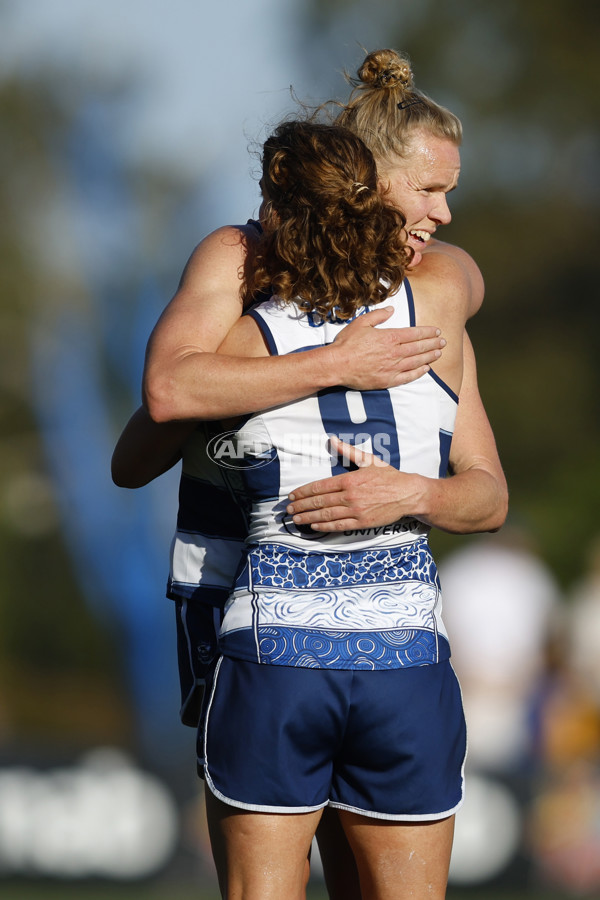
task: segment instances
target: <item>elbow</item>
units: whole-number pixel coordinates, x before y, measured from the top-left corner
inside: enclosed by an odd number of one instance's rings
[[[196,393],[192,396],[182,385],[178,385],[173,378],[166,375],[143,379],[142,402],[151,420],[156,424],[218,417],[220,410],[213,410],[210,403],[206,402],[207,398],[199,397]]]
[[[174,393],[170,384],[166,381],[155,378],[145,380],[143,387],[143,404],[149,416],[154,423],[161,424],[178,419]]]
[[[113,484],[118,487],[133,490],[146,486],[150,482],[151,478],[144,478],[146,479],[131,477],[117,473],[111,472]]]
[[[142,486],[134,483],[125,478],[122,478],[114,473],[112,473],[112,480],[115,486],[119,488],[134,489],[139,486]]]
[[[120,488],[134,489],[145,486],[151,479],[144,470],[143,464],[137,456],[131,452],[131,448],[126,439],[122,436],[115,447],[111,460],[111,477],[114,485]]]
[[[144,486],[147,482],[121,465],[113,459],[111,462],[111,477],[114,485],[120,488],[135,489]]]
[[[505,489],[499,497],[494,510],[490,518],[488,526],[486,530],[491,533],[497,532],[502,528],[506,521],[508,514],[508,491]]]
[[[133,488],[137,486],[131,482],[128,478],[123,476],[118,470],[111,468],[111,475],[113,483],[116,487],[123,488]]]

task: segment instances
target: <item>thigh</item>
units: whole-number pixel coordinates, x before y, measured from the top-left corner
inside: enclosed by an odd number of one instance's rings
[[[308,856],[312,840],[322,811],[300,814],[267,814],[238,809],[221,802],[206,789],[207,810],[210,835],[222,896],[230,900],[304,900],[308,874]]]
[[[358,872],[353,853],[339,817],[338,811],[327,806],[324,810],[316,832],[316,837],[322,862],[324,878],[329,900],[361,900],[361,896]]]
[[[445,899],[454,828],[454,816],[433,822],[403,823],[376,820],[340,810],[340,818],[353,851],[358,866],[362,896],[371,900],[439,900]]]

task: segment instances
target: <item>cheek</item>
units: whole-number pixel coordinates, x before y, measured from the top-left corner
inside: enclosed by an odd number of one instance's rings
[[[406,226],[408,230],[415,225],[423,220],[426,214],[426,204],[425,199],[420,196],[407,186],[392,182],[389,192],[385,196],[384,201],[389,205],[393,206],[401,211],[404,215],[406,219]]]
[[[421,222],[424,217],[424,205],[419,198],[406,199],[403,207],[399,202],[399,207],[405,215],[406,221],[406,226],[408,230],[417,224]]]

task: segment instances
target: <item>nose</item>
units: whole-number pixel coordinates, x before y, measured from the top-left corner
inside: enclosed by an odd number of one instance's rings
[[[452,218],[448,204],[446,195],[443,193],[439,193],[436,198],[436,203],[430,215],[432,219],[441,225],[449,224]]]

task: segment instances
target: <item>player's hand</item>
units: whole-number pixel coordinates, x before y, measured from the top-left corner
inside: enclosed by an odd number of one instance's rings
[[[332,450],[341,456],[346,465],[349,461],[360,467],[353,471],[306,484],[290,492],[287,510],[297,525],[310,524],[315,531],[326,532],[338,532],[391,524],[416,509],[418,493],[421,488],[421,476],[403,473],[373,455],[332,437],[330,441]]]
[[[374,327],[388,320],[394,309],[390,306],[378,308],[358,317],[342,330],[330,347],[335,356],[335,371],[339,372],[340,384],[356,390],[377,390],[408,383],[424,375],[440,356],[446,343],[439,329],[434,326],[420,326],[401,328],[378,328]]]

